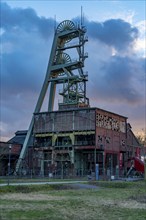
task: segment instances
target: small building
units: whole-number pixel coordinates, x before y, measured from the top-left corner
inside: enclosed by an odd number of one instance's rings
[[[13,143],[13,144],[6,142],[8,143],[4,142],[0,142],[0,176],[4,176],[8,174],[8,167],[9,159],[10,159],[11,164],[10,168],[10,172],[9,174],[12,174],[14,172],[16,164],[17,159],[18,160],[21,149],[21,145],[17,143]]]
[[[0,142],[0,176],[4,176],[8,174],[8,168],[9,158],[10,160],[10,175],[12,175],[14,173],[17,161],[18,161],[21,150],[27,133],[27,130],[21,130],[23,131],[19,131],[15,132],[15,136],[11,138],[8,142]],[[32,138],[31,139],[26,156],[25,157],[24,163],[25,165],[25,169],[30,166],[32,160],[31,158],[32,154],[31,152],[33,148],[32,141],[33,143]],[[29,168],[28,169],[29,171]]]

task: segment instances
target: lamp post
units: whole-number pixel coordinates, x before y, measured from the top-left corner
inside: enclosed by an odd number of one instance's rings
[[[94,157],[94,161],[95,165],[94,163],[95,169],[95,180],[99,180],[99,164],[97,164],[97,160],[96,155],[97,151],[96,147],[97,147],[95,142],[95,146]],[[92,176],[92,173],[91,174]]]
[[[105,181],[105,153],[103,149],[103,178]]]
[[[8,165],[8,186],[10,182],[10,175],[11,161],[11,151],[12,147],[13,146],[9,145],[9,152]]]

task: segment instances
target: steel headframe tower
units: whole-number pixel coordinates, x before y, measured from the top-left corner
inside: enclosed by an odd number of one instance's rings
[[[34,113],[40,113],[41,109],[48,87],[50,87],[49,100],[48,107],[48,111],[53,111],[55,97],[56,87],[57,84],[62,84],[63,86],[62,92],[58,93],[63,97],[63,102],[59,104],[59,108],[62,109],[81,107],[89,107],[89,100],[86,96],[86,87],[87,75],[84,74],[83,69],[84,65],[84,61],[87,57],[87,54],[84,53],[84,44],[89,40],[85,36],[86,31],[85,27],[81,24],[82,25],[75,25],[71,20],[65,20],[59,24],[56,28],[49,61],[45,78],[38,100],[36,106]],[[25,156],[27,148],[30,138],[32,135],[34,120],[34,116],[33,116],[25,139],[15,170],[16,174],[20,174],[22,167],[22,162]],[[75,56],[77,57],[74,61],[71,57]]]

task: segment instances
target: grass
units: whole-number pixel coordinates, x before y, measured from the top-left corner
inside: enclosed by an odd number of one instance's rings
[[[93,183],[101,188],[93,189],[72,189],[71,184],[66,185],[60,184],[54,185],[14,186],[10,186],[0,187],[0,194],[1,200],[0,204],[1,216],[0,220],[69,220],[145,220],[146,212],[146,181],[134,182],[114,182],[99,181]]]

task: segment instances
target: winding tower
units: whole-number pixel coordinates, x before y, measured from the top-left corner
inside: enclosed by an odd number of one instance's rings
[[[59,93],[60,96],[62,96],[62,100],[59,106],[58,110],[67,109],[72,109],[85,107],[89,107],[89,100],[86,96],[86,90],[87,74],[84,73],[83,68],[85,59],[89,56],[84,51],[84,45],[88,40],[85,35],[86,31],[85,27],[81,24],[82,25],[76,25],[73,21],[65,20],[58,25],[55,31],[54,38],[51,51],[45,78],[34,112],[35,113],[40,113],[46,94],[49,88],[49,96],[48,107],[47,111],[50,112],[54,110],[54,104],[56,92],[56,86],[61,83],[61,90]],[[22,167],[23,161],[25,157],[27,148],[31,137],[34,123],[34,114],[33,116],[22,148],[16,167],[16,173],[20,172]]]

